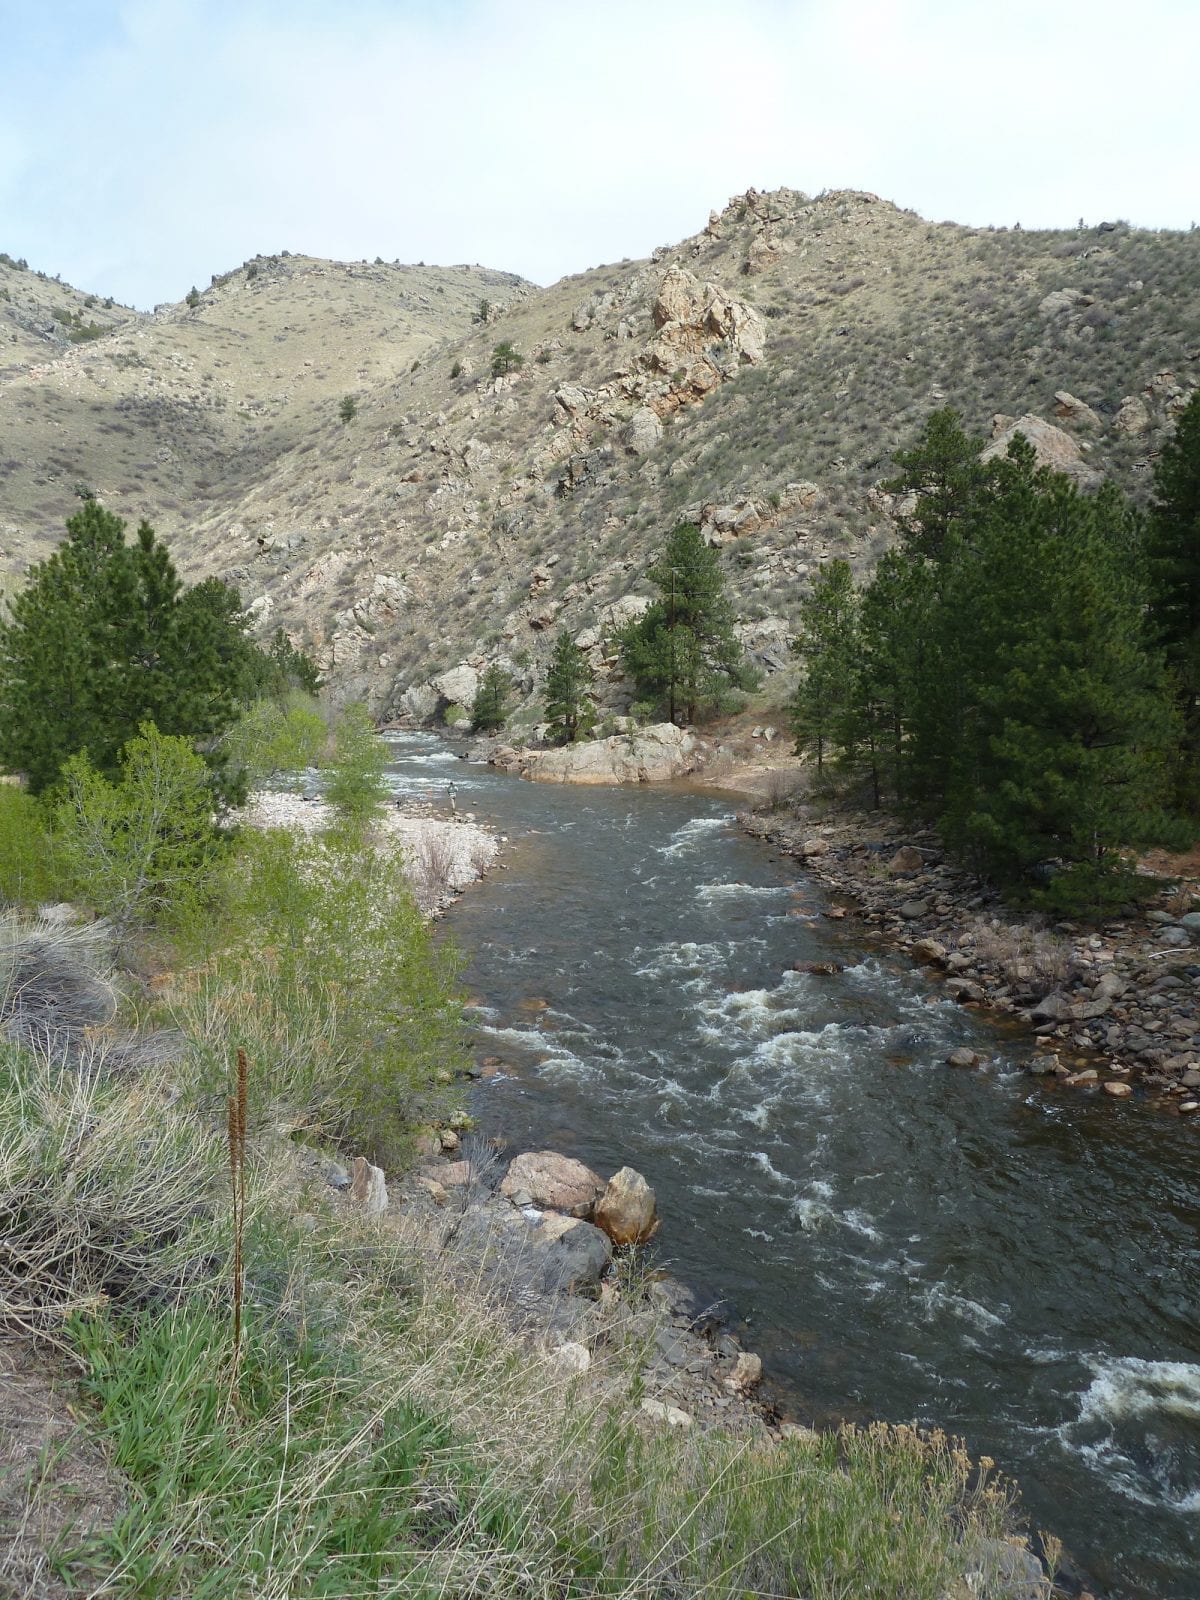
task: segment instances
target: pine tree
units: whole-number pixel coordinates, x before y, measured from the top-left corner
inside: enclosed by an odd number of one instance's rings
[[[662,557],[647,570],[647,577],[659,587],[661,597],[620,633],[619,646],[624,668],[635,683],[639,697],[663,704],[672,723],[680,711],[688,722],[728,706],[731,690],[751,687],[754,681],[734,632],[734,616],[716,553],[705,544],[695,524],[680,523],[670,535]]]
[[[818,775],[823,774],[827,758],[836,751],[847,752],[855,740],[851,724],[855,703],[855,680],[859,656],[858,602],[848,561],[838,558],[822,567],[800,609],[800,627],[792,649],[803,659],[803,675],[790,709],[796,752],[815,755]]]
[[[586,655],[574,642],[567,631],[563,630],[557,636],[547,674],[545,708],[549,724],[548,735],[557,742],[571,743],[582,733],[589,731],[594,721],[594,713],[588,696],[594,676]]]
[[[67,540],[50,558],[29,570],[27,586],[13,599],[8,619],[0,623],[0,764],[26,774],[35,793],[54,783],[68,757],[83,752],[102,776],[117,778],[122,749],[146,721],[163,733],[206,741],[226,727],[251,689],[260,652],[249,642],[237,593],[214,578],[185,591],[165,549],[146,523],[139,528],[135,545],[126,545],[124,523],[91,499],[67,523]]]
[[[1192,812],[1200,811],[1200,394],[1198,390],[1180,415],[1174,435],[1163,446],[1154,474],[1155,496],[1149,518],[1146,542],[1152,622],[1173,674],[1183,721],[1183,757],[1176,775],[1176,789],[1182,804]]]
[[[471,720],[474,731],[495,731],[503,726],[507,715],[506,701],[513,683],[510,675],[498,665],[494,664],[486,669],[480,682],[472,705]]]
[[[882,485],[886,491],[899,496],[915,495],[915,505],[897,518],[909,550],[934,562],[942,560],[950,534],[963,526],[987,481],[989,471],[978,461],[983,442],[965,433],[958,412],[948,407],[932,412],[913,448],[893,455],[899,473]]]
[[[964,708],[942,819],[947,836],[997,882],[1019,885],[1039,863],[1056,859],[1067,868],[1048,898],[1061,909],[1095,908],[1129,893],[1119,847],[1147,841],[1163,826],[1167,755],[1176,733],[1162,659],[1146,638],[1145,597],[1128,507],[1114,488],[1086,498],[1063,475],[1036,469],[1028,445],[1005,464],[986,515],[976,520],[971,553],[963,558],[944,602],[959,617]]]

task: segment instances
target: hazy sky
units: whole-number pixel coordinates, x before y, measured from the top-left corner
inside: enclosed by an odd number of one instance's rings
[[[869,188],[934,220],[1032,226],[1121,217],[1145,226],[1186,227],[1200,217],[1200,0],[592,0],[0,0],[0,247],[80,286],[144,306],[174,298],[254,254],[285,250],[338,257],[487,263],[542,281],[685,237],[745,187]]]

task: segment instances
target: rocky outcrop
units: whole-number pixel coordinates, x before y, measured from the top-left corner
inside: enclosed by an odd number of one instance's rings
[[[1087,464],[1078,443],[1063,430],[1033,414],[1026,414],[1013,421],[1003,419],[1004,425],[980,454],[983,462],[1006,455],[1009,445],[1018,433],[1023,435],[1033,448],[1039,465],[1065,474],[1083,489],[1097,488],[1103,476]]]
[[[593,785],[663,782],[696,772],[705,765],[711,753],[710,747],[696,736],[667,722],[634,732],[553,749],[520,751],[504,746],[493,753],[490,764],[531,781]]]

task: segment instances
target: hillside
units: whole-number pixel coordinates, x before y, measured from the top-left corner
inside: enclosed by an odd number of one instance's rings
[[[218,278],[194,300],[157,308],[154,314],[87,308],[91,297],[17,269],[0,267],[10,300],[0,299],[0,349],[7,331],[15,359],[0,372],[0,573],[14,573],[56,543],[83,483],[134,523],[145,515],[165,534],[187,565],[191,530],[199,516],[235,503],[268,477],[277,460],[309,443],[346,394],[393,381],[434,343],[466,331],[482,297],[520,288],[515,276],[475,267],[446,268],[320,261],[288,254],[255,259]],[[59,311],[104,320],[100,333],[83,340],[57,316]]]
[[[794,606],[815,563],[836,552],[866,566],[890,539],[889,457],[935,405],[952,404],[984,436],[1022,419],[1046,456],[1089,484],[1102,472],[1140,494],[1160,436],[1200,377],[1200,233],[1143,232],[1120,223],[1069,231],[981,230],[927,221],[866,193],[747,192],[692,237],[640,261],[597,267],[542,290],[485,270],[339,265],[298,257],[262,259],[216,281],[194,308],[174,306],[2,379],[3,478],[0,482],[0,534],[11,569],[56,538],[80,479],[130,520],[150,516],[193,577],[216,571],[236,580],[263,627],[281,623],[316,650],[344,693],[367,692],[380,715],[434,710],[428,679],[459,664],[504,660],[531,692],[555,629],[567,625],[605,662],[604,626],[637,608],[641,574],[671,523],[687,514],[722,548],[751,650],[768,671],[784,665]],[[501,339],[514,344],[525,364],[494,379],[490,353]],[[358,414],[343,423],[337,404],[353,392]]]

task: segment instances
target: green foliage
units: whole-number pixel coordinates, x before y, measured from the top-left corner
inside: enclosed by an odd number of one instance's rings
[[[569,743],[590,731],[595,721],[595,711],[589,697],[594,675],[585,653],[574,643],[568,630],[561,630],[556,639],[546,678],[545,709],[549,724],[549,736],[557,742]]]
[[[339,405],[338,412],[339,417],[343,424],[347,424],[353,420],[358,410],[358,404],[356,399],[353,395],[347,394],[342,399]]]
[[[633,680],[639,698],[663,706],[672,722],[680,711],[688,723],[731,707],[731,690],[752,688],[753,681],[734,633],[734,616],[715,552],[706,545],[694,523],[681,523],[670,534],[663,555],[646,573],[662,594],[641,617],[622,630],[618,643],[624,668]]]
[[[55,848],[43,803],[14,784],[4,783],[0,785],[0,905],[33,906],[59,897],[62,886]]]
[[[900,471],[882,487],[897,496],[915,495],[915,508],[898,519],[909,550],[936,563],[942,557],[951,534],[963,527],[987,481],[987,469],[978,461],[983,442],[964,433],[958,413],[948,406],[931,413],[914,448],[895,452],[894,460]]]
[[[228,1072],[231,1039],[243,1044],[260,1067],[261,1091],[252,1087],[251,1116],[260,1124],[305,1127],[348,1140],[387,1167],[402,1158],[412,1122],[448,1108],[440,1077],[463,1061],[462,1007],[457,987],[459,957],[448,940],[434,942],[410,892],[396,852],[342,828],[313,839],[282,831],[248,834],[226,869],[220,947],[176,1008],[175,1023],[191,1041],[190,1091],[202,1099],[219,1092]]]
[[[230,768],[245,775],[246,784],[252,789],[276,774],[297,771],[317,764],[328,737],[328,727],[315,702],[300,690],[292,689],[280,698],[259,700],[250,706],[224,736],[223,743]]]
[[[297,690],[309,697],[315,696],[322,687],[319,671],[311,657],[294,646],[283,628],[278,626],[268,647],[255,652],[251,668],[251,680],[254,693],[283,700],[292,691]]]
[[[50,558],[30,569],[26,586],[11,602],[9,618],[0,624],[0,764],[26,774],[35,793],[55,782],[67,758],[82,751],[101,774],[114,778],[120,765],[120,751],[146,720],[163,732],[204,740],[219,734],[232,720],[257,675],[259,654],[247,637],[238,593],[214,578],[185,590],[164,547],[144,522],[132,547],[125,542],[125,524],[92,498],[67,522],[68,538]]]
[[[498,665],[493,664],[486,669],[480,681],[471,709],[471,720],[474,731],[481,732],[494,731],[504,726],[507,715],[507,700],[512,688],[512,677]]]
[[[85,753],[71,757],[64,766],[59,797],[53,807],[55,839],[62,867],[74,893],[108,919],[120,935],[139,924],[175,925],[211,897],[225,844],[213,821],[214,793],[212,772],[185,738],[163,735],[147,722],[122,751],[120,781],[112,782],[94,768]]]
[[[819,774],[823,772],[827,751],[834,745],[852,746],[854,736],[851,721],[856,702],[856,675],[860,651],[858,599],[854,591],[849,562],[835,558],[819,570],[810,595],[801,604],[799,630],[792,647],[804,660],[804,671],[790,710],[796,752],[814,754]]]
[[[1175,789],[1181,804],[1193,814],[1200,812],[1200,391],[1196,392],[1180,415],[1174,435],[1164,443],[1154,472],[1154,497],[1146,533],[1151,616],[1157,639],[1165,649],[1184,723],[1184,737],[1175,775]]]
[[[1063,476],[1038,468],[1029,442],[1017,437],[1006,460],[978,465],[978,442],[963,434],[952,412],[935,412],[915,449],[901,454],[902,475],[890,487],[917,495],[901,548],[885,557],[863,595],[854,597],[847,570],[825,569],[806,607],[798,646],[807,663],[795,710],[798,734],[821,760],[827,738],[844,766],[869,776],[877,804],[884,793],[936,816],[949,844],[981,874],[1050,908],[1103,911],[1129,897],[1131,880],[1122,847],[1165,838],[1173,831],[1164,810],[1168,758],[1179,736],[1161,656],[1146,633],[1146,585],[1137,520],[1114,489],[1085,497]]]
[[[387,796],[388,789],[385,775],[389,760],[387,748],[379,736],[366,705],[355,703],[344,707],[335,726],[332,752],[325,768],[324,797],[333,810],[339,824],[360,829],[376,814]]]
[[[475,323],[485,324],[489,321],[491,313],[491,303],[485,296],[479,300],[477,308],[472,319]]]
[[[438,1420],[401,1389],[377,1394],[348,1352],[315,1329],[294,1332],[275,1322],[250,1328],[242,1346],[236,1378],[230,1374],[225,1323],[200,1305],[152,1316],[131,1325],[110,1314],[74,1321],[70,1336],[86,1373],[83,1388],[95,1409],[95,1427],[136,1498],[136,1512],[87,1542],[74,1558],[77,1571],[119,1575],[109,1592],[130,1595],[198,1595],[225,1600],[256,1591],[314,1597],[387,1592],[431,1600],[436,1590],[427,1552],[454,1526],[502,1546],[527,1520],[503,1496],[488,1490],[489,1478]]]
[[[190,308],[195,308],[200,305],[201,299],[200,292],[194,284],[185,298],[185,304]]]
[[[505,340],[496,344],[493,349],[491,359],[491,371],[494,378],[520,368],[524,363],[524,357],[514,346],[511,341]]]
[[[461,376],[463,371],[463,363],[459,360],[455,360],[450,369],[449,375],[451,380],[455,380]]]

